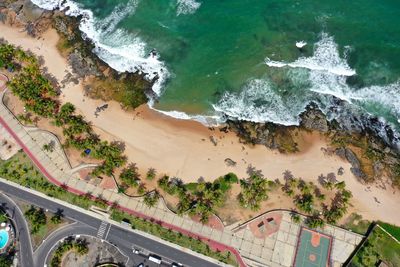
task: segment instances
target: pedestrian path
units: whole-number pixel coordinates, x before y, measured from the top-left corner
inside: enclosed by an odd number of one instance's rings
[[[120,209],[138,217],[154,221],[167,228],[206,242],[212,247],[221,251],[229,251],[235,255],[240,266],[275,266],[288,267],[292,265],[298,237],[299,225],[291,222],[289,212],[280,211],[282,219],[277,226],[276,231],[266,236],[260,236],[252,230],[251,221],[235,228],[216,229],[192,220],[190,217],[177,215],[168,209],[162,198],[155,207],[148,207],[143,201],[143,197],[130,197],[119,193],[115,190],[101,188],[81,179],[77,174],[72,172],[73,168],[71,167],[59,141],[54,135],[44,131],[28,129],[20,123],[2,101],[4,93],[2,91],[0,105],[0,122],[50,182],[59,186],[63,186],[72,193],[79,194],[89,193],[95,197],[100,197],[110,204],[117,203]],[[363,236],[358,236],[348,231],[327,226],[325,230],[335,237],[333,244],[333,254],[334,262],[338,264],[343,263],[351,253],[354,248],[361,240]],[[108,224],[104,221],[99,227],[97,234],[99,238],[106,238]],[[43,145],[53,140],[57,149],[51,152],[43,150]]]
[[[49,181],[59,186],[63,186],[73,193],[78,194],[90,193],[93,197],[100,197],[110,204],[117,203],[120,209],[133,215],[160,223],[162,226],[189,236],[209,242],[210,246],[221,251],[228,250],[237,257],[240,266],[246,266],[236,248],[230,246],[223,242],[233,235],[230,231],[221,231],[193,221],[187,216],[179,216],[168,209],[162,198],[155,207],[148,207],[143,201],[143,197],[130,197],[119,193],[114,190],[101,188],[81,179],[75,174],[71,173],[71,166],[63,154],[58,151],[53,154],[43,150],[43,145],[52,141],[56,142],[58,146],[62,147],[57,138],[55,141],[52,135],[40,134],[24,127],[4,104],[3,99],[5,90],[0,95],[0,123],[8,131]]]

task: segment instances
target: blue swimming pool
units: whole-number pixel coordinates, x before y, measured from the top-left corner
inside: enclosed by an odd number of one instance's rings
[[[2,249],[7,245],[9,238],[9,234],[8,232],[4,230],[0,230],[0,249]]]

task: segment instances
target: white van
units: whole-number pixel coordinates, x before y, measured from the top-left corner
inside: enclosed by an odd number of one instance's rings
[[[157,264],[161,264],[161,262],[162,262],[160,257],[154,255],[150,255],[148,259],[153,262]]]

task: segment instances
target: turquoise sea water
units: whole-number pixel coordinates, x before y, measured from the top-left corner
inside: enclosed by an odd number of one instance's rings
[[[81,27],[84,35],[95,41],[97,54],[115,69],[122,71],[142,71],[149,74],[149,78],[161,77],[153,89],[160,95],[155,108],[166,111],[178,111],[192,115],[225,116],[254,121],[271,121],[288,125],[298,123],[298,115],[310,101],[316,102],[331,118],[339,115],[343,107],[338,108],[338,99],[343,100],[347,109],[376,116],[396,127],[399,127],[400,107],[399,85],[400,69],[400,2],[396,0],[347,0],[327,1],[305,0],[165,0],[78,0],[72,2],[33,0],[38,5],[49,9],[68,6],[70,15],[85,14]],[[302,40],[308,44],[299,50],[295,44]],[[153,49],[157,50],[157,56],[148,55]],[[181,113],[170,114],[183,117]]]

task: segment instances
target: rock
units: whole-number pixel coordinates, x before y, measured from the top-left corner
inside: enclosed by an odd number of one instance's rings
[[[384,169],[384,165],[379,161],[377,161],[373,163],[373,167],[374,173],[375,178],[379,178],[382,177]]]
[[[346,159],[346,149],[342,147],[337,149],[336,148],[335,153],[336,155],[343,159]]]
[[[346,159],[351,165],[350,171],[362,182],[366,182],[367,178],[368,178],[366,174],[362,171],[360,162],[357,157],[351,149],[345,148],[338,148],[334,153],[343,159]]]
[[[76,50],[70,54],[68,58],[68,60],[71,66],[73,71],[78,77],[85,78],[85,77],[98,74],[97,69],[95,64],[91,59],[90,57],[85,57],[77,50]]]
[[[345,148],[345,157],[350,164],[351,164],[353,168],[360,168],[361,166],[359,161],[357,157],[351,149]]]
[[[325,114],[314,104],[310,104],[302,114],[300,114],[300,125],[305,128],[311,130],[316,130],[322,132],[328,132],[329,128],[329,127]]]
[[[356,178],[360,181],[364,183],[366,182],[366,176],[362,171],[361,169],[355,168],[350,168],[350,170]]]
[[[230,158],[226,158],[224,161],[225,163],[228,167],[232,167],[236,166],[237,163],[231,159]]]

